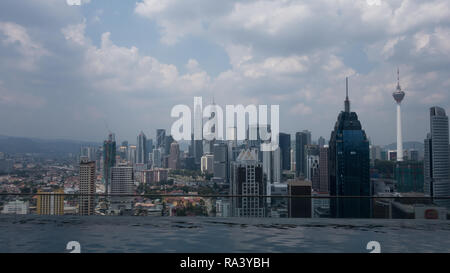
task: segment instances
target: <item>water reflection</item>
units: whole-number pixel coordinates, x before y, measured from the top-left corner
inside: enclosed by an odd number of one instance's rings
[[[0,216],[0,252],[66,252],[65,245],[70,241],[79,241],[83,252],[255,252],[367,252],[366,243],[373,240],[381,242],[382,252],[450,252],[450,225],[449,221],[358,219],[298,219],[280,218],[276,219],[264,218],[259,219],[190,217],[112,217],[98,216],[88,217],[66,216]]]

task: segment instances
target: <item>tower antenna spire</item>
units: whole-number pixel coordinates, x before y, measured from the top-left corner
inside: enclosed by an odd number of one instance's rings
[[[348,96],[348,77],[346,77],[346,92],[345,107],[345,112],[349,113],[350,111],[350,102]]]
[[[348,77],[346,77],[346,98],[348,101]]]
[[[405,92],[401,89],[400,85],[399,76],[399,69],[397,66],[397,85],[396,89],[393,93],[393,97],[397,104],[397,161],[403,161],[403,150],[402,133],[402,129],[401,110],[401,103],[404,98],[405,94]]]

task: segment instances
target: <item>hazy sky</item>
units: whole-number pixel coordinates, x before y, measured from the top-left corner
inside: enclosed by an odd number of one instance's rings
[[[349,75],[349,88],[352,110],[356,111],[368,135],[376,145],[395,142],[395,105],[392,95],[396,85],[396,68],[400,67],[401,84],[406,93],[403,105],[403,139],[423,141],[429,129],[429,107],[438,105],[450,112],[450,4],[448,0],[378,0],[244,1],[178,0],[82,0],[80,6],[69,6],[65,0],[0,0],[0,134],[4,135],[101,141],[107,136],[107,127],[117,135],[118,140],[129,140],[132,144],[141,130],[154,139],[156,127],[169,129],[175,119],[170,117],[170,109],[177,104],[186,104],[193,108],[193,96],[203,96],[204,104],[211,102],[213,95],[217,104],[280,104],[281,131],[292,133],[309,128],[315,140],[322,135],[328,140],[345,98],[345,77]]]

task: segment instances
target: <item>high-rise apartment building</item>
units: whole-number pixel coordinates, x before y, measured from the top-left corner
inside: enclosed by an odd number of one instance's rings
[[[84,216],[85,215],[94,215],[95,203],[95,198],[94,194],[96,193],[95,180],[96,182],[96,168],[95,161],[91,161],[87,158],[82,158],[80,163],[79,178],[79,191],[80,195],[79,200],[79,214]]]
[[[133,189],[134,185],[134,174],[133,167],[125,165],[118,165],[118,166],[111,168],[111,203],[113,209],[131,209],[131,202],[133,198],[130,196],[134,193]],[[116,195],[129,195],[127,196],[114,196]]]
[[[44,190],[40,189],[37,193],[37,214],[42,215],[64,215],[64,190],[60,189],[55,191],[48,190]]]

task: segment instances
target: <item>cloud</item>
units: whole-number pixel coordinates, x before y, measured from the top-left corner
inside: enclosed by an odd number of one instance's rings
[[[310,128],[314,135],[329,135],[338,114],[342,110],[345,93],[345,77],[349,77],[351,106],[358,114],[369,136],[382,144],[395,141],[395,104],[391,96],[396,84],[396,69],[400,66],[402,86],[406,93],[403,108],[406,139],[422,140],[429,126],[426,122],[410,125],[412,120],[422,120],[430,105],[439,104],[447,109],[450,104],[448,70],[450,66],[450,14],[448,0],[349,1],[310,0],[306,1],[284,0],[217,1],[199,0],[174,1],[142,0],[131,3],[113,4],[98,14],[98,6],[87,5],[81,9],[69,6],[63,1],[43,0],[43,8],[33,2],[27,2],[27,10],[20,9],[18,4],[0,4],[0,13],[4,19],[0,32],[0,55],[7,58],[8,64],[0,64],[1,79],[4,83],[3,97],[13,101],[21,100],[19,94],[42,98],[50,109],[35,118],[51,120],[53,125],[45,124],[46,132],[56,131],[62,120],[70,120],[78,130],[64,128],[73,134],[83,131],[98,138],[104,136],[97,120],[108,119],[119,135],[129,136],[144,128],[152,131],[158,127],[169,127],[172,120],[168,114],[172,106],[181,103],[191,105],[193,96],[200,95],[207,101],[214,97],[218,104],[280,104],[281,129],[292,133]],[[16,57],[13,53],[39,70],[24,72],[10,69]],[[222,53],[225,58],[208,62],[210,48]],[[113,11],[125,6],[133,10],[132,14],[117,14]],[[50,116],[57,110],[61,120]],[[133,36],[144,28],[146,35]],[[102,15],[101,24],[94,18]]]
[[[137,47],[133,46],[129,48],[117,46],[111,39],[111,32],[106,32],[101,35],[101,42],[100,47],[95,46],[85,35],[86,21],[80,24],[67,26],[61,30],[67,41],[81,47],[84,51],[84,70],[86,77],[89,77],[98,90],[102,90],[105,92],[139,92],[147,89],[151,89],[151,93],[155,94],[159,91],[170,92],[181,92],[187,94],[204,91],[208,84],[209,77],[205,72],[198,69],[193,69],[194,72],[183,75],[180,75],[176,65],[162,63],[152,56],[141,55]],[[191,68],[198,68],[198,64],[195,60],[191,60],[188,64]]]
[[[18,63],[21,68],[28,70],[35,69],[35,64],[36,60],[45,55],[49,55],[49,52],[39,43],[35,41],[30,37],[26,28],[22,26],[12,22],[0,22],[0,40],[4,46],[10,46],[16,49],[20,54],[22,58]]]
[[[66,3],[70,6],[80,6],[84,4],[90,3],[90,0],[66,0]]]

